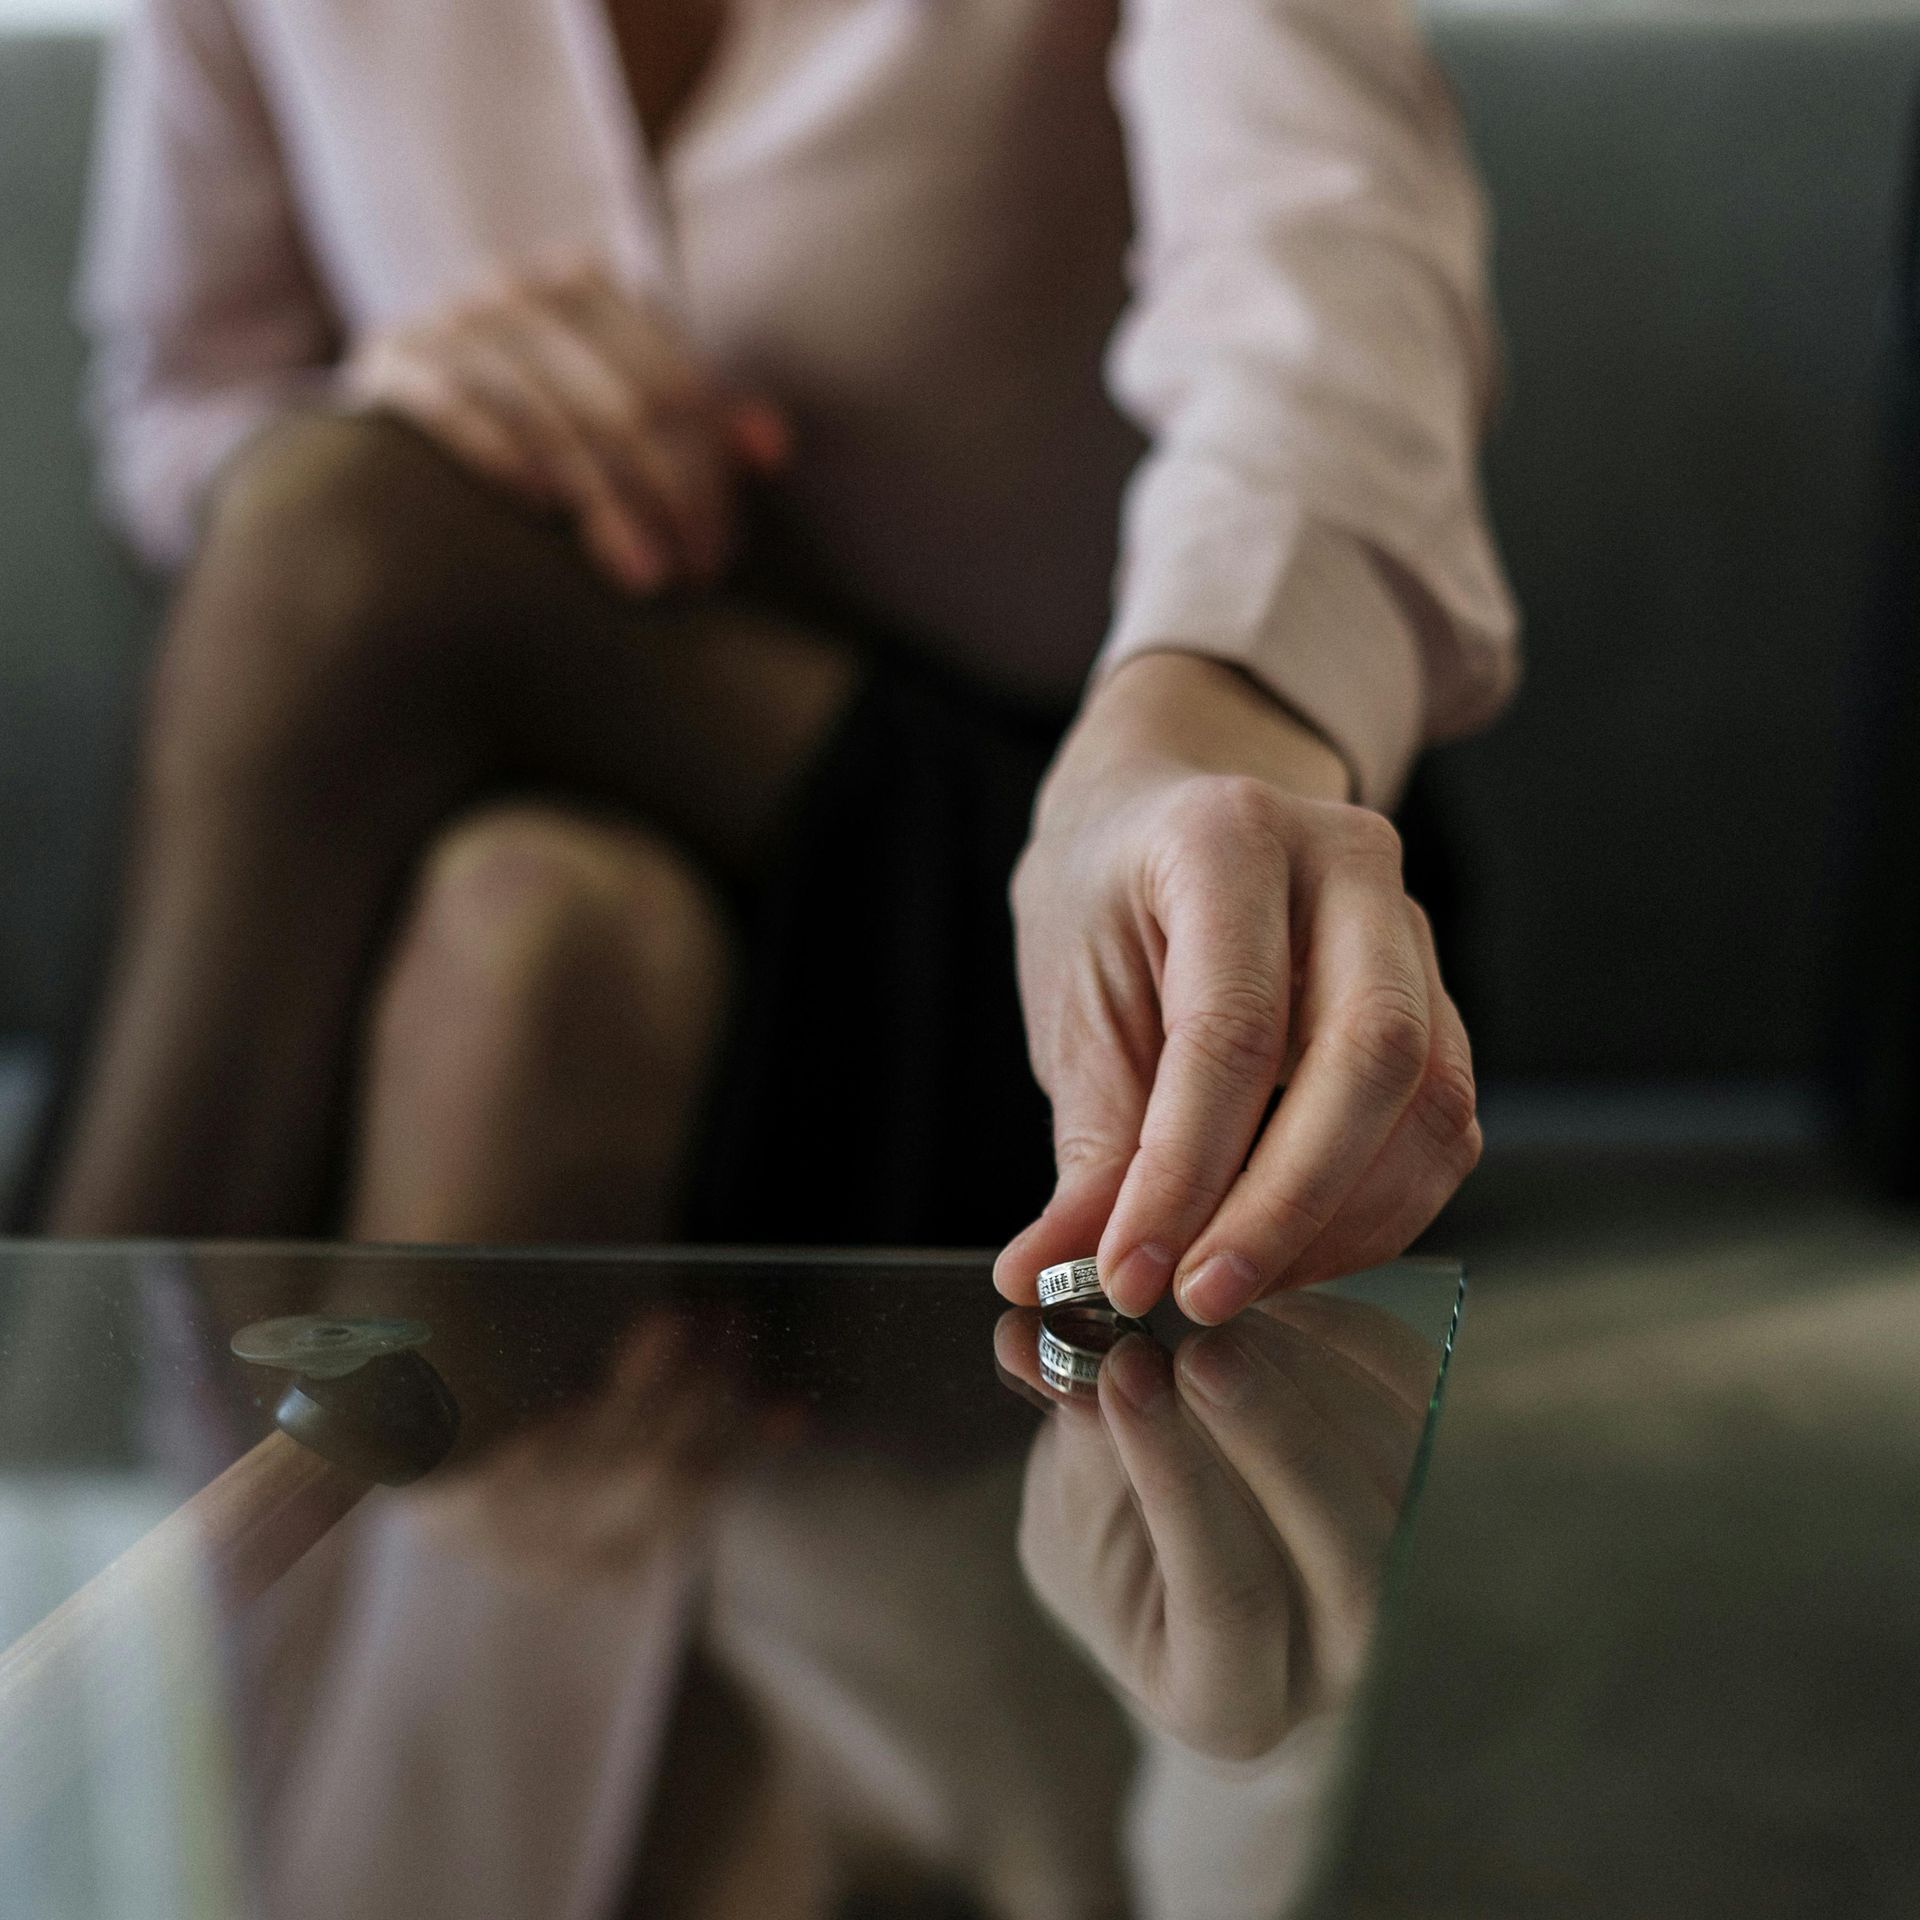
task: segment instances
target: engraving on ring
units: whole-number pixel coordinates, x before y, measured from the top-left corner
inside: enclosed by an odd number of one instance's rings
[[[1103,1298],[1097,1261],[1092,1258],[1080,1258],[1044,1268],[1038,1278],[1038,1298],[1043,1309],[1072,1301]]]

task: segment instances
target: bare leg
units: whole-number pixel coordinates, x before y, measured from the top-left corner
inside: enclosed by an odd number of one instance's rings
[[[154,687],[129,897],[113,979],[49,1224],[59,1233],[273,1234],[313,1229],[346,1086],[357,1008],[414,865],[444,821],[499,779],[533,780],[654,821],[716,864],[749,864],[784,809],[800,768],[848,696],[855,670],[847,653],[766,616],[716,606],[654,610],[616,599],[591,581],[564,533],[513,510],[407,430],[390,422],[317,417],[292,422],[260,442],[224,488],[197,563],[177,602]]]
[[[453,828],[431,852],[372,1018],[349,1230],[364,1240],[520,1243],[558,1236],[576,1240],[642,1241],[666,1236],[673,1222],[688,1135],[724,1015],[731,961],[726,927],[705,883],[668,844],[640,830],[545,808],[495,808]]]

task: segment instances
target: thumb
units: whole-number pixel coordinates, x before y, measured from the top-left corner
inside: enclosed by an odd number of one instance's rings
[[[995,1288],[1015,1304],[1035,1304],[1039,1271],[1058,1262],[1094,1255],[1138,1145],[1147,1091],[1124,1065],[1116,1062],[1107,1071],[1082,1072],[1061,1087],[1054,1100],[1054,1141],[1058,1172],[1056,1188],[1039,1218],[1012,1239],[994,1263]]]

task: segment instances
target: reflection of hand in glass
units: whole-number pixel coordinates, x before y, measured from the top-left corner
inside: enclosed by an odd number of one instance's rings
[[[757,1447],[778,1439],[789,1418],[776,1410],[743,1411],[745,1368],[738,1347],[682,1311],[658,1307],[643,1314],[613,1343],[599,1387],[489,1449],[433,1495],[441,1521],[464,1529],[510,1560],[566,1573],[609,1573],[630,1568],[683,1533],[698,1517],[713,1489]]]
[[[1245,1760],[1269,1753],[1305,1717],[1341,1703],[1357,1679],[1373,1630],[1381,1574],[1423,1426],[1438,1355],[1399,1321],[1375,1308],[1310,1293],[1270,1300],[1225,1327],[1186,1338],[1173,1359],[1144,1334],[1125,1338],[1102,1366],[1096,1400],[1047,1395],[1056,1409],[1029,1456],[1020,1532],[1021,1561],[1037,1595],[1161,1733],[1214,1758]],[[995,1354],[1010,1375],[1046,1393],[1036,1354],[1039,1314],[1021,1308],[1001,1317]]]

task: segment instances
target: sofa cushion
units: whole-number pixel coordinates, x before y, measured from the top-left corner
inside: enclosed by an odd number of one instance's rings
[[[0,512],[0,1032],[50,1033],[71,1020],[106,897],[140,649],[139,596],[95,524],[77,400],[82,347],[70,317],[75,242],[80,220],[99,45],[90,35],[0,34]]]

